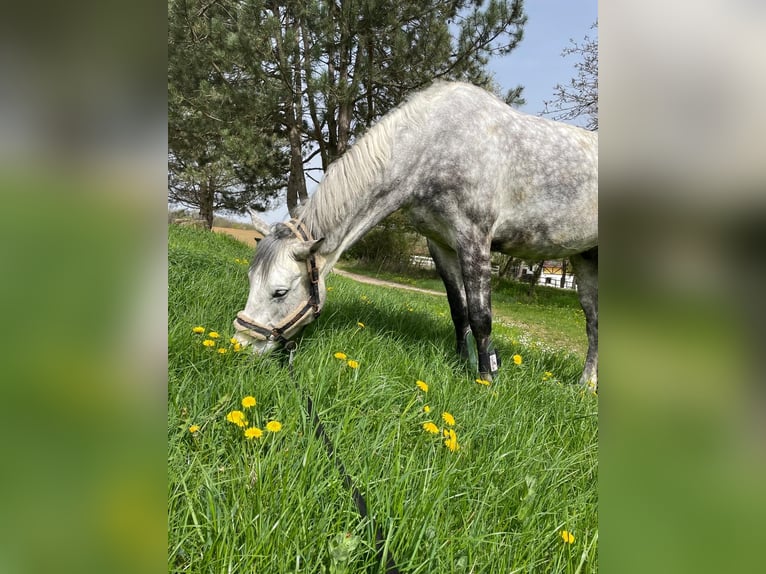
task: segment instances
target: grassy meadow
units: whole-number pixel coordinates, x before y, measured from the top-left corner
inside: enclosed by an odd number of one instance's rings
[[[575,306],[537,301],[560,325],[564,343],[552,345],[521,332],[519,325],[496,323],[495,342],[505,364],[490,386],[476,383],[474,373],[454,357],[454,337],[446,298],[366,285],[333,275],[328,278],[329,293],[322,317],[303,332],[295,358],[296,389],[283,356],[255,357],[232,346],[232,318],[246,303],[249,248],[226,236],[171,225],[169,231],[168,572],[385,573],[375,546],[375,527],[383,533],[385,554],[392,555],[401,573],[595,572],[597,568],[597,397],[584,393],[575,385],[583,359],[574,334],[583,324]],[[306,414],[306,398],[309,394],[340,459],[366,499],[370,516],[361,520],[342,478]],[[244,397],[255,398],[255,406],[242,406]]]

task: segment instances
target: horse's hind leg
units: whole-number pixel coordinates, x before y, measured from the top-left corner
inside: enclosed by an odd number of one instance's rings
[[[586,329],[588,340],[588,350],[580,384],[590,390],[597,391],[598,349],[598,247],[570,257],[577,280],[578,296],[586,318]]]
[[[446,291],[456,335],[458,355],[464,360],[468,360],[468,350],[466,344],[466,336],[470,330],[466,298],[459,261],[455,252],[428,239],[428,248],[437,270],[445,286]]]

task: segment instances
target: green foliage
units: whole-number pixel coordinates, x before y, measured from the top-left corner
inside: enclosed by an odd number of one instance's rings
[[[211,224],[214,209],[242,210],[248,205],[264,208],[269,206],[284,183],[287,169],[287,159],[284,138],[276,128],[276,111],[271,104],[280,86],[262,73],[259,66],[243,65],[244,54],[237,33],[237,21],[233,16],[239,3],[228,1],[210,3],[199,0],[171,0],[168,4],[168,149],[169,195],[171,200],[199,209],[202,216]]]
[[[344,533],[338,533],[333,539],[328,542],[328,550],[330,562],[329,570],[329,574],[346,574],[354,572],[350,567],[357,550],[361,542],[361,538],[349,532]]]
[[[344,257],[351,260],[355,259],[378,268],[393,269],[408,268],[410,257],[415,251],[416,244],[422,242],[422,238],[417,234],[402,212],[395,212],[376,225],[349,249],[345,252]]]
[[[172,226],[169,231],[169,317],[168,454],[169,570],[176,572],[382,572],[375,550],[375,526],[379,527],[400,571],[415,573],[595,572],[597,568],[597,398],[580,392],[575,385],[582,362],[570,354],[524,345],[502,335],[495,342],[507,361],[498,378],[489,388],[472,382],[475,376],[453,357],[453,331],[445,298],[368,286],[330,275],[328,300],[321,320],[305,329],[295,359],[296,389],[280,356],[255,357],[245,353],[221,353],[201,345],[202,336],[191,331],[198,324],[222,334],[216,346],[228,348],[232,317],[244,304],[248,289],[246,273],[249,249],[226,236]],[[359,519],[348,491],[306,415],[305,396],[310,395],[343,464],[365,496],[375,522]],[[250,440],[224,416],[249,394],[257,398],[257,405],[245,413],[262,428],[266,420],[280,420],[283,430]],[[429,420],[443,427],[441,412],[453,414],[459,449],[450,453],[439,436],[426,433],[421,425]],[[338,351],[359,362],[357,370],[332,355]],[[561,530],[575,534],[573,545],[562,542]],[[429,383],[428,394],[416,388],[416,379]],[[520,366],[509,359],[516,352],[524,358]]]
[[[463,0],[370,1],[356,2],[204,2],[200,0],[170,0],[168,49],[169,147],[170,194],[174,200],[198,207],[210,221],[213,208],[242,209],[248,202],[266,206],[285,185],[290,212],[307,197],[303,165],[318,154],[323,170],[378,118],[403,101],[407,94],[437,79],[459,79],[497,90],[486,65],[491,54],[507,54],[520,42],[525,21],[521,0],[492,0],[486,3]],[[520,86],[506,95],[508,102],[520,101]]]

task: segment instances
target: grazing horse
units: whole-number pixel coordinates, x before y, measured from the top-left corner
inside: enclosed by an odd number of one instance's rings
[[[468,357],[469,332],[475,339],[480,377],[490,379],[497,370],[497,358],[491,346],[491,250],[532,260],[569,257],[577,277],[578,296],[585,314],[589,347],[580,383],[593,390],[597,384],[598,305],[597,300],[598,134],[577,127],[521,113],[484,90],[468,84],[440,82],[414,95],[382,118],[341,157],[332,164],[312,197],[302,207],[297,218],[271,227],[254,217],[255,228],[266,236],[259,243],[249,272],[250,288],[246,306],[234,321],[237,340],[261,354],[292,338],[319,314],[326,297],[325,277],[347,249],[387,215],[402,208],[428,242],[429,250],[445,286],[455,328],[458,354]]]

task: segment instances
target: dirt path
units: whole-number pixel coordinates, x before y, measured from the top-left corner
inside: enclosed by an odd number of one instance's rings
[[[332,272],[341,276],[349,278],[358,282],[374,285],[412,291],[431,295],[442,296],[446,296],[445,292],[421,288],[374,278],[353,273],[340,269],[334,268]]]

